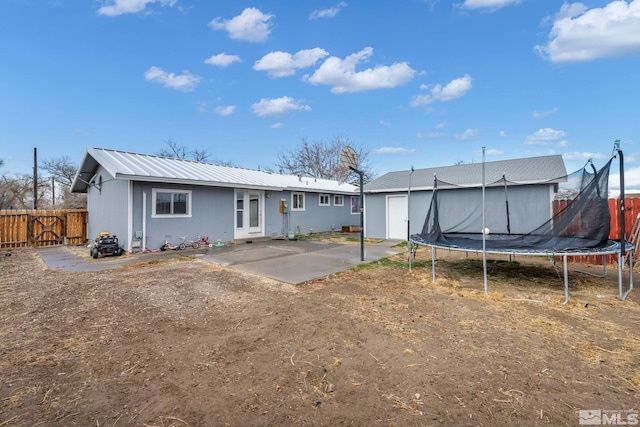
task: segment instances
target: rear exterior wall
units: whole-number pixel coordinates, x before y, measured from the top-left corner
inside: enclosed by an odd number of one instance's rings
[[[117,180],[112,177],[100,166],[95,174],[95,182],[101,182],[101,186],[89,185],[87,192],[87,204],[88,212],[87,237],[92,241],[101,233],[106,232],[117,236],[122,246],[126,247],[126,241],[128,237],[128,224],[127,215],[129,203],[129,181],[123,180]]]

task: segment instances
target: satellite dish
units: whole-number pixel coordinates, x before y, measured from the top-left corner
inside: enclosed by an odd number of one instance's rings
[[[358,156],[356,152],[351,146],[346,146],[341,149],[339,162],[340,166],[345,168],[358,170]]]

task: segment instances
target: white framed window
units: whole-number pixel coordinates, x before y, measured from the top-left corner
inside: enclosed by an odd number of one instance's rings
[[[328,194],[319,194],[319,206],[330,206],[330,195]]]
[[[344,206],[344,196],[342,195],[334,195],[334,206]]]
[[[292,200],[291,201],[291,210],[294,211],[304,211],[305,209],[305,193],[297,192],[293,192],[291,196]]]
[[[361,207],[360,200],[360,196],[351,196],[351,214],[360,214]]]
[[[171,217],[191,217],[192,192],[188,190],[156,189],[152,189],[152,207],[153,205],[152,217],[156,218]]]

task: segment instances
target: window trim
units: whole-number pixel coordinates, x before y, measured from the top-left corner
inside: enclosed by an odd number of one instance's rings
[[[192,217],[192,190],[164,189],[166,188],[152,188],[152,218],[187,218]],[[172,194],[172,201],[173,199],[173,194],[187,194],[187,214],[175,214],[171,213],[167,214],[159,214],[156,212],[157,206],[157,193],[167,193]],[[172,210],[173,208],[173,200],[172,202]]]
[[[339,195],[337,194],[333,196],[334,207],[335,206],[344,206],[344,195]],[[337,203],[335,199],[339,197],[341,201],[341,203]]]
[[[322,207],[332,206],[331,205],[331,198],[330,194],[326,193],[320,193],[318,197],[318,205]],[[323,197],[326,197],[327,201],[326,203],[323,203],[322,200]]]
[[[305,197],[305,193],[303,192],[292,192],[291,195],[291,211],[305,211],[306,203]],[[296,196],[301,196],[302,204],[302,208],[298,207],[295,207],[294,201]]]

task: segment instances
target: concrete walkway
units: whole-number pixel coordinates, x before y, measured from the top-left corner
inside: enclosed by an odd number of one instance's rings
[[[181,256],[194,255],[206,261],[292,284],[298,284],[346,270],[361,263],[360,244],[343,244],[312,241],[267,240],[251,243],[241,243],[204,249],[147,253],[137,253],[120,257],[110,256],[101,256],[97,259],[80,256],[68,247],[61,246],[39,248],[38,252],[43,261],[50,267],[70,271],[99,271],[117,268],[126,265],[158,259],[169,259]],[[380,243],[365,245],[365,263],[373,261],[403,252],[404,248],[392,248],[399,242],[386,240]]]

